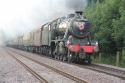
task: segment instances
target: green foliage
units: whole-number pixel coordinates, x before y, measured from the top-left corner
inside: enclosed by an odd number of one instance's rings
[[[103,64],[114,65],[115,67],[116,63],[116,55],[115,57],[109,54],[108,53],[108,57],[107,59],[107,55],[102,54],[101,61],[100,63],[99,56],[96,56],[96,58],[93,58],[93,63],[98,63]],[[119,67],[121,67],[125,68],[125,54],[122,58],[122,60],[120,60]]]
[[[117,51],[119,49],[117,48],[122,48],[124,46],[125,40],[125,0],[94,0],[97,3],[91,3],[91,5],[88,5],[87,10],[86,8],[85,14],[87,17],[92,23],[93,24],[92,33],[96,39],[98,39],[100,41],[103,52],[106,49],[111,52]],[[93,0],[89,0],[90,1],[89,3]]]
[[[90,6],[96,3],[101,3],[105,0],[87,0],[88,2],[88,6]]]

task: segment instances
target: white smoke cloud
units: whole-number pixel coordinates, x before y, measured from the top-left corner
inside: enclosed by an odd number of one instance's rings
[[[58,17],[68,14],[75,11],[76,10],[83,10],[84,7],[85,9],[86,4],[86,0],[0,0],[0,31],[2,30],[7,38],[13,38],[17,36],[18,35],[22,35],[22,34],[30,31],[34,29],[35,28],[40,28],[41,25],[45,23],[53,20],[57,18]]]

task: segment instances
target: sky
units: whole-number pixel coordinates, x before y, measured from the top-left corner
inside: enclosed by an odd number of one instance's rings
[[[17,36],[22,35],[33,30],[37,28],[40,28],[40,26],[57,18],[58,17],[64,16],[64,15],[72,13],[76,10],[81,10],[83,11],[86,5],[86,0],[0,0],[0,46],[5,40],[9,39],[17,37]]]

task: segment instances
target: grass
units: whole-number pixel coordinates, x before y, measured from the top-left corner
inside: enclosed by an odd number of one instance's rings
[[[114,55],[103,53],[101,56],[101,61],[99,56],[96,56],[96,58],[93,57],[93,62],[95,63],[104,64],[116,66],[116,55]],[[125,68],[125,53],[124,53],[120,60],[119,65],[119,67],[121,67]]]

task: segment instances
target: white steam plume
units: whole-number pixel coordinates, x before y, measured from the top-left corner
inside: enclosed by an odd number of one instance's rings
[[[0,30],[3,30],[4,34],[6,35],[7,39],[10,39],[22,34],[30,31],[34,29],[35,28],[40,28],[40,26],[47,22],[49,22],[57,18],[58,17],[71,13],[78,10],[83,10],[85,7],[87,3],[86,0],[0,0]]]

